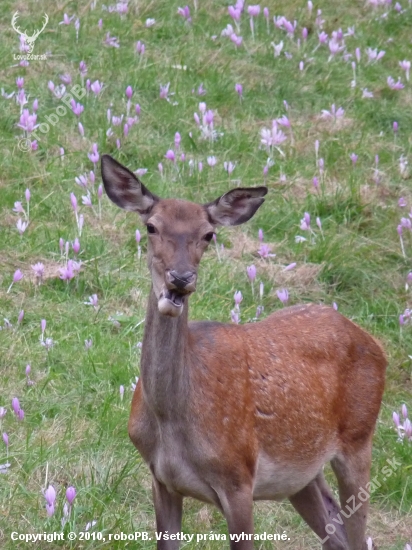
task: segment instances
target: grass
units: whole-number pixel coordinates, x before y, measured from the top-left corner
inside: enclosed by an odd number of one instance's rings
[[[380,487],[373,493],[367,533],[381,549],[401,550],[411,541],[412,487],[412,444],[398,442],[391,415],[405,403],[412,409],[411,325],[399,326],[399,316],[411,303],[411,290],[404,285],[411,267],[412,239],[410,231],[403,231],[406,258],[402,254],[396,227],[412,208],[411,173],[399,171],[399,157],[411,158],[412,88],[398,62],[410,58],[411,4],[403,0],[403,12],[374,7],[351,0],[336,3],[318,0],[311,16],[304,1],[267,1],[269,12],[298,22],[293,40],[271,22],[269,35],[262,14],[256,19],[256,40],[252,41],[247,13],[241,16],[242,46],[238,48],[220,33],[231,20],[227,13],[228,2],[199,2],[190,24],[177,14],[177,0],[130,1],[128,14],[110,13],[99,3],[66,2],[62,8],[49,0],[21,2],[4,1],[0,5],[3,38],[0,45],[1,83],[7,93],[16,91],[15,79],[22,75],[31,113],[33,99],[38,98],[37,123],[44,123],[63,103],[48,90],[47,82],[60,83],[59,75],[66,73],[80,86],[79,62],[85,60],[90,80],[105,83],[98,98],[91,91],[78,101],[85,107],[79,119],[70,110],[39,137],[36,151],[24,152],[18,147],[24,132],[17,126],[21,109],[14,99],[1,98],[0,253],[0,315],[13,325],[0,331],[1,405],[9,409],[0,426],[9,435],[9,452],[0,440],[0,464],[11,463],[7,474],[0,474],[0,545],[5,549],[30,547],[25,542],[11,541],[10,532],[29,533],[60,531],[65,488],[75,485],[77,493],[67,531],[84,531],[87,522],[98,521],[92,532],[114,533],[155,530],[149,472],[127,437],[131,384],[139,374],[140,343],[150,282],[145,264],[146,236],[141,237],[142,259],[137,259],[135,231],[140,225],[134,215],[119,211],[103,196],[99,218],[97,193],[100,177],[90,186],[95,212],[80,203],[85,192],[73,179],[94,168],[87,155],[95,142],[100,154],[109,153],[131,169],[147,168],[142,180],[157,195],[207,202],[235,185],[268,185],[270,191],[265,205],[245,227],[219,231],[217,250],[212,246],[203,259],[198,290],[191,299],[191,318],[230,321],[234,291],[242,291],[241,322],[254,318],[257,304],[246,276],[246,265],[257,265],[257,284],[264,282],[263,315],[282,307],[275,290],[288,288],[291,303],[308,302],[337,303],[340,311],[382,340],[389,357],[387,384],[374,442],[372,477],[378,476]],[[318,548],[319,544],[288,503],[260,503],[255,506],[255,532],[287,532],[290,542],[260,542],[258,548]],[[215,509],[187,499],[183,527],[185,533],[227,533],[224,519]],[[18,9],[21,29],[39,28],[44,11],[50,22],[35,43],[33,54],[47,53],[47,59],[17,66],[18,38],[9,21]],[[260,131],[285,113],[291,122],[286,141],[270,154],[275,164],[262,177],[269,152],[260,146]],[[325,33],[355,25],[355,35],[345,37],[346,50],[329,61],[328,45],[317,47],[316,9],[321,9]],[[71,242],[80,237],[82,270],[69,283],[60,279],[58,269],[66,265],[59,249],[59,238]],[[153,548],[153,542],[104,542],[90,541],[36,543],[38,548]],[[193,117],[201,100],[214,112],[215,129],[222,134],[217,140],[202,140]],[[125,88],[133,86],[132,116],[136,102],[142,109],[125,139],[122,127],[108,124],[107,109],[116,117],[126,113]],[[29,226],[21,236],[15,227],[19,216],[12,211],[15,201],[23,201],[26,188],[31,190]],[[57,491],[57,512],[48,519],[42,491],[50,483]],[[163,157],[174,145],[175,132],[181,133],[181,151],[187,156],[175,166]],[[80,236],[70,201],[70,193],[75,192],[85,224]],[[259,227],[276,258],[258,259]],[[346,111],[336,122],[320,118],[322,109],[330,110],[332,103]],[[48,351],[39,343],[41,318],[47,321],[45,337],[52,338],[55,346]],[[402,464],[385,482],[381,472],[388,458]],[[46,271],[42,284],[37,284],[30,265],[43,261]],[[64,12],[81,18],[78,38],[73,23],[59,26]],[[16,420],[9,404],[17,396],[25,413],[24,421]],[[298,228],[304,212],[310,212],[314,236]],[[367,63],[366,47],[386,51],[378,62]],[[185,548],[218,549],[222,542],[186,543]],[[385,79],[402,77],[405,89],[391,91]],[[119,49],[102,44],[108,31],[120,41]],[[354,88],[352,63],[357,46],[361,52]],[[159,87],[170,82],[170,101],[159,98]],[[274,58],[271,42],[285,41],[281,56]],[[319,140],[319,158],[325,159],[322,175],[315,158],[315,140]],[[230,178],[223,168],[224,160],[237,163]],[[134,52],[137,39],[147,46],[143,57]],[[98,309],[84,305],[92,294],[98,295]],[[25,276],[8,291],[16,269]],[[24,370],[29,363],[34,384],[28,386]],[[297,43],[303,27],[309,28],[308,40]],[[213,155],[219,160],[213,169],[208,166],[207,157]],[[371,99],[361,98],[364,87],[375,94]],[[237,82],[243,85],[243,98],[234,91]],[[298,263],[294,271],[282,271],[290,262]],[[146,18],[156,18],[155,26],[145,27]],[[196,94],[201,83],[207,91],[203,97]],[[25,310],[22,324],[16,321],[20,310]],[[306,242],[295,243],[296,235],[306,236]],[[315,224],[316,216],[321,218],[322,234]],[[355,165],[348,156],[354,152],[359,156]],[[85,136],[79,135],[78,120],[83,124]],[[398,206],[400,196],[408,203],[403,209]],[[400,125],[395,137],[392,127],[394,120]],[[92,347],[86,351],[84,341],[92,339]],[[317,191],[313,186],[313,177],[320,179]],[[119,386],[127,388],[121,401]],[[110,125],[115,135],[106,136]]]

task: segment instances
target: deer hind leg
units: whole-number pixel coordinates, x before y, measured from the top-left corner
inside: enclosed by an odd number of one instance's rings
[[[152,475],[152,483],[153,499],[155,508],[156,522],[156,530],[158,534],[167,531],[169,535],[181,532],[183,498],[179,495],[170,493],[165,486]],[[179,550],[179,540],[164,540],[162,539],[157,541],[157,550]]]
[[[340,509],[332,494],[330,489],[325,480],[322,472],[320,472],[315,479],[310,482],[306,487],[291,497],[289,499],[293,506],[321,540],[323,550],[349,550],[349,545],[347,535],[343,521],[338,515]],[[338,518],[334,522],[333,518]]]
[[[341,515],[344,521],[349,541],[349,550],[366,550],[367,546],[365,539],[366,524],[369,501],[369,493],[367,490],[367,485],[370,479],[371,453],[372,444],[370,439],[361,449],[355,452],[351,450],[332,460],[331,464],[337,478],[338,482],[341,505]]]

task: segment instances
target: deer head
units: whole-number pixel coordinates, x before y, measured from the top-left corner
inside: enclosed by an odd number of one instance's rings
[[[220,225],[237,225],[248,221],[262,204],[267,191],[267,187],[245,188],[238,188],[231,190],[212,202],[201,205],[178,199],[161,199],[149,191],[131,172],[108,155],[102,155],[102,177],[107,195],[117,205],[125,210],[137,212],[147,228],[148,238],[147,260],[160,313],[174,317],[181,315],[185,301],[196,288],[197,273],[200,260],[214,234],[216,227]]]
[[[26,32],[22,32],[19,27],[16,26],[17,21],[18,17],[18,11],[16,11],[13,16],[11,23],[13,29],[23,37],[28,46],[28,53],[31,53],[33,50],[35,41],[41,32],[43,31],[47,24],[49,19],[47,14],[44,14],[44,22],[43,27],[39,30],[34,31],[32,35],[28,36]]]

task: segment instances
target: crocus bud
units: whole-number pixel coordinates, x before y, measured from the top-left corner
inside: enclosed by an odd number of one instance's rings
[[[139,244],[141,239],[141,235],[139,230],[136,230],[135,236],[136,240],[136,243]]]
[[[75,212],[77,212],[77,207],[78,209],[77,203],[77,199],[73,192],[72,194],[71,192],[70,196],[71,204],[74,211]]]
[[[25,194],[26,201],[29,202],[31,197],[31,194],[29,189],[26,189]]]
[[[46,327],[46,321],[47,320],[43,319],[41,321],[41,329],[42,335],[45,331]]]
[[[397,133],[398,131],[398,122],[394,121],[393,124],[393,129],[394,133]]]
[[[407,408],[405,404],[403,404],[401,409],[403,418],[406,419],[408,417],[408,413]]]
[[[251,282],[253,282],[256,277],[256,273],[257,271],[255,265],[251,264],[253,265],[247,267],[247,274]]]
[[[9,444],[9,442],[8,434],[7,433],[3,433],[2,436],[4,442],[6,446],[7,448]]]
[[[26,367],[25,372],[27,378],[29,376],[31,371],[31,367],[29,363]]]
[[[19,401],[17,397],[13,397],[15,398],[12,398],[12,408],[15,414],[18,415],[18,411],[20,410],[20,405]]]
[[[76,255],[79,253],[80,249],[80,243],[78,238],[77,237],[72,245],[73,250]]]
[[[18,323],[21,324],[23,320],[24,316],[24,310],[21,310],[18,316]]]
[[[60,238],[59,240],[59,244],[60,252],[63,253],[64,246],[65,242],[64,242],[63,238]]]
[[[131,85],[127,86],[125,93],[126,97],[130,100],[133,94],[133,90],[131,86],[129,86]]]
[[[400,420],[399,415],[395,412],[393,412],[393,421],[396,427],[397,428],[398,428],[400,424]]]
[[[70,486],[69,486],[66,491],[66,498],[70,506],[72,505],[74,500],[76,496],[76,491],[74,487]]]
[[[13,276],[13,282],[16,283],[20,281],[23,277],[23,273],[18,269],[19,270],[16,270]]]
[[[120,399],[123,400],[124,394],[124,390],[125,390],[123,385],[120,385],[119,390],[120,395]]]
[[[235,292],[234,297],[235,305],[238,307],[241,302],[242,302],[243,298],[242,293],[240,291],[236,291],[238,292]]]

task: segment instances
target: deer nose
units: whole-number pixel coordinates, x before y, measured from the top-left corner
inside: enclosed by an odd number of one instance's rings
[[[195,291],[196,275],[193,271],[188,271],[180,273],[174,270],[167,271],[167,281],[172,288],[188,292]]]

